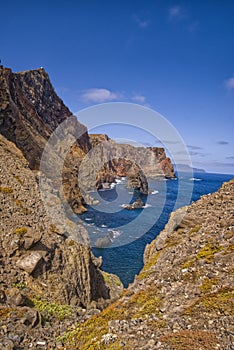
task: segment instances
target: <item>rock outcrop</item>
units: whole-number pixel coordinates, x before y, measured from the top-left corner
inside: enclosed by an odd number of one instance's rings
[[[50,174],[54,189],[59,192],[64,192],[65,198],[75,214],[79,214],[86,210],[83,205],[93,203],[92,198],[87,194],[87,190],[94,188],[101,189],[119,177],[128,177],[128,185],[146,195],[148,191],[147,177],[158,177],[175,178],[172,162],[167,158],[163,148],[155,148],[134,147],[126,144],[120,145],[109,139],[107,135],[88,135],[86,127],[79,123],[55,92],[48,75],[43,68],[15,73],[10,69],[0,66],[0,133],[16,144],[28,161],[31,169],[38,170],[40,166],[41,157],[46,144],[51,135],[61,123],[67,122],[69,126],[69,134],[75,138],[73,144],[67,148],[67,143],[60,142],[56,156],[58,158],[65,157],[64,166],[61,174],[62,178],[62,189],[58,187],[59,179],[54,176],[53,169],[56,165],[56,161],[52,162]],[[83,159],[90,149],[95,156],[95,163]],[[82,183],[85,191],[81,190],[78,178]],[[80,165],[83,160],[82,173],[80,175]]]
[[[88,244],[87,231],[80,225],[68,220],[69,232],[63,231],[63,227],[56,226],[47,215],[42,202],[36,179],[36,174],[30,170],[29,165],[22,153],[12,142],[0,135],[0,209],[1,217],[0,226],[1,230],[0,245],[0,349],[7,348],[7,342],[18,348],[29,348],[30,339],[40,339],[42,331],[41,326],[44,307],[52,312],[54,318],[61,311],[66,320],[67,310],[74,321],[80,318],[79,311],[84,319],[85,309],[101,308],[110,300],[111,294],[116,295],[121,288],[121,282],[111,290],[111,285],[106,282],[100,268],[102,261],[94,257]],[[83,240],[84,244],[78,243],[68,237],[77,233]],[[53,333],[57,330],[51,326],[48,333]],[[14,333],[15,338],[11,339],[7,336]],[[32,347],[37,347],[34,341]],[[29,329],[37,327],[35,331]]]
[[[44,296],[59,302],[86,306],[93,300],[101,298],[108,299],[108,290],[105,286],[99,268],[100,264],[92,254],[89,246],[87,233],[83,226],[70,221],[68,225],[70,229],[69,233],[62,231],[62,227],[56,226],[47,215],[42,202],[34,173],[29,168],[28,163],[18,148],[13,144],[0,135],[0,180],[1,214],[1,258],[3,268],[1,272],[2,281],[12,283],[23,282],[28,285],[32,284],[43,292]],[[78,243],[68,237],[73,233],[77,235],[77,230],[83,239],[84,244]]]
[[[77,169],[85,154],[89,151],[91,147],[86,128],[81,124],[76,119],[55,92],[51,83],[48,75],[43,68],[29,71],[14,73],[10,69],[1,67],[0,68],[0,133],[8,139],[16,144],[28,161],[31,169],[35,170],[39,170],[42,153],[47,142],[50,136],[61,123],[67,120],[71,120],[70,125],[69,132],[75,135],[78,131],[81,136],[77,139],[74,139],[74,143],[71,149],[66,149],[66,145],[61,144],[59,151],[61,154],[66,151],[67,155],[64,170],[62,174],[66,198],[76,214],[84,210],[84,201],[79,191],[77,180]]]
[[[168,223],[165,228],[153,242],[146,247],[144,259],[144,267],[131,286],[123,292],[118,301],[108,307],[99,315],[91,319],[76,330],[67,333],[66,344],[70,349],[108,349],[121,348],[125,349],[194,350],[213,350],[217,349],[226,350],[234,349],[234,327],[233,323],[234,297],[233,261],[234,225],[233,209],[234,195],[234,180],[226,183],[215,193],[203,196],[196,202],[187,207],[181,208],[172,214]],[[99,333],[95,332],[98,326]]]
[[[149,192],[147,178],[155,178],[160,177],[175,178],[174,169],[170,159],[166,157],[165,151],[163,148],[151,147],[147,148],[141,147],[136,147],[126,144],[119,144],[112,140],[107,135],[101,134],[91,134],[90,136],[92,147],[92,152],[91,157],[94,164],[94,170],[99,169],[96,181],[97,188],[102,188],[115,181],[116,178],[127,177],[128,181],[127,186],[138,190],[145,195]]]

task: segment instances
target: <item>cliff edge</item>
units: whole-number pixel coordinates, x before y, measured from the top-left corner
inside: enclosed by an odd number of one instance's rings
[[[224,185],[215,193],[203,196],[196,202],[171,214],[170,220],[165,228],[151,244],[146,247],[144,267],[131,286],[123,292],[119,300],[108,307],[99,315],[89,320],[77,329],[67,333],[64,342],[70,349],[130,349],[191,350],[213,350],[217,349],[232,350],[234,345],[233,305],[234,295],[233,263],[234,223],[233,215],[234,189],[234,179]]]

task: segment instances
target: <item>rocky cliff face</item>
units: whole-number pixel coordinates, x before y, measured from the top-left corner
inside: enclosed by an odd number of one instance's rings
[[[32,347],[36,348],[35,339],[40,340],[42,332],[43,319],[52,322],[58,322],[58,327],[62,326],[61,322],[64,318],[66,325],[86,317],[86,311],[88,307],[93,313],[98,312],[97,307],[102,308],[111,297],[116,296],[121,288],[121,284],[117,277],[112,277],[107,274],[103,275],[99,268],[103,261],[94,257],[88,244],[86,232],[82,225],[77,225],[67,219],[69,228],[69,234],[78,234],[83,241],[82,245],[68,238],[62,227],[55,225],[47,215],[40,196],[35,174],[30,169],[27,161],[20,150],[11,142],[0,135],[0,210],[1,214],[0,261],[0,349],[12,349],[16,347],[20,349],[30,348],[30,341],[32,341]],[[58,330],[57,326],[50,326],[45,332],[45,337],[51,338]],[[14,335],[13,340],[8,334]],[[112,290],[111,285],[115,286]]]
[[[89,247],[87,234],[82,225],[76,225],[70,221],[70,233],[77,231],[87,244],[81,245],[67,238],[61,227],[55,226],[45,212],[41,199],[35,176],[30,169],[26,160],[18,148],[13,144],[0,135],[0,180],[1,214],[1,259],[2,265],[1,276],[4,283],[12,284],[21,282],[28,286],[33,286],[42,292],[45,297],[63,303],[79,305],[88,305],[92,300],[96,300],[100,297],[108,298],[108,290],[105,286],[99,270],[100,262],[94,258]]]
[[[234,233],[233,204],[234,198],[234,180],[224,184],[216,193],[204,196],[199,200],[188,207],[182,208],[171,214],[170,220],[165,228],[153,242],[145,248],[145,266],[135,281],[122,295],[118,301],[111,305],[99,315],[84,323],[79,329],[67,333],[66,343],[72,349],[108,349],[121,348],[125,349],[196,350],[213,350],[217,349],[228,350],[233,349],[234,341],[233,315],[234,305],[233,253]],[[95,331],[98,326],[99,334]]]
[[[63,189],[66,199],[76,214],[85,211],[84,204],[93,202],[86,192],[81,194],[78,182],[79,172],[79,167],[84,157],[93,147],[97,164],[88,164],[83,174],[82,179],[86,190],[93,187],[101,188],[105,183],[109,184],[114,181],[116,177],[127,176],[129,186],[139,190],[143,193],[148,193],[147,176],[154,177],[161,176],[169,178],[176,177],[170,159],[166,157],[164,148],[138,148],[128,145],[119,145],[105,135],[88,135],[85,127],[79,123],[55,92],[47,74],[43,68],[35,70],[13,73],[10,69],[0,66],[0,133],[15,144],[22,152],[29,163],[31,169],[39,169],[43,150],[50,136],[61,123],[67,120],[74,120],[70,124],[69,131],[71,135],[75,135],[77,131],[82,135],[78,140],[74,138],[74,143],[71,148],[66,149],[66,144],[61,144],[57,157],[65,152],[66,156],[62,173],[63,183]],[[60,188],[56,188],[57,179],[53,179],[55,188],[61,192]],[[52,170],[51,178],[55,177]],[[112,159],[106,163],[105,159]],[[97,168],[101,169],[96,173]]]
[[[8,139],[16,144],[28,161],[31,169],[39,169],[42,152],[52,132],[63,122],[69,118],[72,119],[72,114],[55,92],[47,74],[43,68],[18,73],[14,73],[9,69],[0,67],[0,133]],[[64,168],[63,176],[66,186],[64,187],[66,198],[72,206],[75,213],[81,212],[84,208],[83,206],[84,202],[78,188],[77,179],[77,168],[85,154],[89,151],[91,146],[89,140],[86,128],[74,118],[75,121],[69,131],[72,135],[78,129],[82,135],[74,144],[72,150],[64,149],[67,153],[67,161]],[[63,152],[63,144],[61,145],[61,152]],[[74,160],[74,153],[76,156]]]
[[[92,158],[96,160],[95,169],[100,169],[97,176],[96,187],[101,188],[107,184],[109,184],[119,177],[128,177],[128,186],[139,190],[144,194],[148,194],[148,188],[147,177],[159,177],[174,178],[175,176],[174,169],[170,159],[166,157],[165,150],[162,148],[150,147],[152,148],[136,147],[126,144],[119,144],[112,140],[107,135],[97,134],[91,134],[90,137],[94,155]]]

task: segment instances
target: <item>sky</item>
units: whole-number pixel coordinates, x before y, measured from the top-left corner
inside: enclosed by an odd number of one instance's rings
[[[189,150],[193,166],[202,168],[209,172],[226,173],[234,174],[234,24],[234,0],[189,0],[185,1],[153,0],[110,0],[24,1],[8,1],[2,0],[0,9],[1,13],[0,30],[0,58],[4,66],[12,68],[14,72],[42,67],[46,70],[56,91],[73,113],[90,106],[101,103],[118,102],[136,103],[150,108],[160,113],[173,125],[180,134]],[[109,127],[108,132],[111,137],[116,137],[117,132]],[[135,140],[154,145],[151,138],[144,140]]]

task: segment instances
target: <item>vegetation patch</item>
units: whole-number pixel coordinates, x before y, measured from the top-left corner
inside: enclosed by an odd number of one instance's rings
[[[211,312],[211,313],[215,311],[226,315],[233,316],[234,314],[234,295],[233,290],[232,290],[228,288],[224,288],[219,291],[219,292],[212,294],[210,294],[204,298],[203,297],[202,303],[205,307],[207,312]]]
[[[222,314],[228,316],[233,316],[234,312],[234,296],[233,289],[227,288],[223,288],[218,291],[214,293],[208,293],[199,298],[195,303],[188,308],[187,307],[186,314],[189,315],[199,314],[202,312],[206,312],[211,314],[218,314],[218,315]]]
[[[15,287],[19,289],[20,290],[22,290],[26,288],[26,285],[22,282],[18,281],[20,282],[12,283],[12,287]]]
[[[50,228],[49,228],[51,233],[61,234],[60,233],[60,232],[58,228],[57,228],[55,224],[50,224]]]
[[[213,245],[210,243],[208,243],[197,253],[196,258],[198,260],[204,259],[206,263],[212,263],[214,258],[214,255],[218,252],[224,248],[221,246]]]
[[[4,187],[0,186],[0,192],[4,193],[9,194],[13,193],[13,189],[10,187]]]
[[[181,269],[187,269],[193,266],[194,266],[194,260],[187,260],[189,261],[185,261],[185,262],[181,264]]]
[[[201,228],[203,226],[200,225],[198,225],[189,230],[188,235],[192,235],[193,233],[197,233]]]
[[[165,343],[171,348],[174,350],[209,350],[213,350],[217,349],[217,344],[218,340],[215,334],[216,333],[206,331],[194,330],[184,330],[174,333],[169,333],[165,335],[160,338],[160,342]]]
[[[119,278],[116,275],[110,274],[106,272],[102,271],[102,273],[105,283],[110,286],[116,285],[117,286],[121,286],[121,282]]]
[[[117,301],[103,310],[101,314],[94,316],[78,326],[75,330],[69,331],[59,340],[69,344],[69,349],[80,349],[84,350],[97,349],[102,349],[106,348],[104,344],[100,343],[102,336],[108,332],[108,321],[117,320],[129,319],[141,317],[143,318],[147,315],[152,313],[159,314],[159,306],[161,302],[160,296],[156,296],[156,287],[150,286],[144,290],[141,290],[134,294],[126,301]],[[114,344],[118,347],[118,343],[113,343],[113,350],[114,348]]]
[[[3,319],[9,317],[10,315],[11,308],[7,307],[0,307],[0,319]]]
[[[143,268],[137,277],[138,280],[142,280],[149,276],[154,270],[153,269],[156,264],[157,261],[161,253],[161,251],[158,251],[158,252],[154,254],[144,266]]]
[[[19,176],[18,175],[14,175],[14,177],[22,186],[23,182]]]
[[[20,228],[19,228],[13,231],[14,234],[20,235],[20,236],[25,234],[26,232],[27,234],[27,228],[26,227],[22,227]]]
[[[201,290],[206,293],[211,291],[212,287],[212,286],[217,285],[218,281],[216,278],[211,278],[211,279],[207,277],[206,277],[203,282],[201,286]]]
[[[130,310],[133,310],[133,315],[132,313],[131,318],[136,318],[143,317],[146,315],[153,313],[159,315],[160,313],[159,308],[161,304],[161,300],[159,296],[157,295],[157,291],[152,287],[148,287],[146,290],[140,291],[134,294],[132,298],[131,297],[130,305],[127,307],[132,309]]]
[[[69,318],[71,315],[72,307],[69,305],[62,305],[55,303],[51,303],[45,300],[34,298],[30,299],[32,301],[35,308],[35,309],[39,311],[45,319],[47,319],[52,318],[50,317],[56,318],[60,321],[64,319]]]

